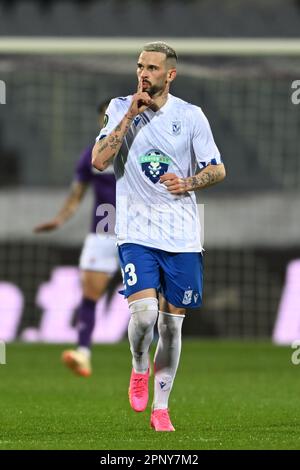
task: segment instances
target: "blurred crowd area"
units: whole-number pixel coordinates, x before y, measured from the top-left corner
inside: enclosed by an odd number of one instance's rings
[[[0,0],[0,35],[83,36],[148,36],[201,37],[205,36],[210,37],[298,37],[300,28],[300,0],[141,0]]]

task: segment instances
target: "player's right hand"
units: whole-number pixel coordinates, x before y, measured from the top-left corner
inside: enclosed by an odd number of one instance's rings
[[[56,229],[60,226],[60,224],[59,220],[55,219],[51,220],[51,221],[38,225],[33,229],[34,233],[40,233],[45,232],[52,231]]]
[[[140,80],[139,78],[137,92],[132,97],[132,99],[130,107],[127,113],[130,117],[134,118],[135,117],[139,114],[143,112],[152,105],[154,104],[154,101],[147,92],[143,92],[143,87],[141,78]]]

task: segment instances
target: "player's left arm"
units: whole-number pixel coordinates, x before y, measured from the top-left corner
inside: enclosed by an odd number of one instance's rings
[[[215,164],[209,164],[197,174],[193,176],[184,178],[179,177],[173,173],[167,173],[160,177],[160,183],[163,183],[171,194],[184,194],[185,192],[198,190],[203,189],[216,184],[224,180],[226,176],[226,172],[225,167],[223,163]]]

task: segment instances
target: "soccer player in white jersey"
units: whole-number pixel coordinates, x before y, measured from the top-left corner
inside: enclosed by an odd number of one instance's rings
[[[169,416],[168,402],[179,362],[181,349],[181,330],[187,307],[198,308],[202,300],[202,248],[200,238],[200,224],[194,192],[224,180],[225,170],[208,122],[201,109],[174,96],[169,93],[170,86],[176,76],[177,55],[175,51],[165,43],[155,42],[146,45],[138,58],[137,69],[138,86],[136,94],[113,99],[108,107],[105,127],[101,130],[92,152],[92,164],[102,171],[113,161],[117,183],[116,192],[116,230],[120,261],[124,279],[124,294],[128,300],[131,316],[128,331],[132,360],[132,370],[129,387],[129,399],[131,407],[137,412],[146,410],[148,399],[148,385],[150,368],[149,350],[153,337],[154,326],[157,320],[159,337],[154,359],[154,394],[150,424],[157,431],[175,431]],[[200,169],[195,175],[197,164]]]

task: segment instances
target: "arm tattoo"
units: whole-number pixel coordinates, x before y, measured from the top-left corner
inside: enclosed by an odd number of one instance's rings
[[[98,149],[98,153],[100,153],[108,147],[108,145],[109,144],[105,143],[100,147]]]
[[[117,135],[111,135],[109,138],[109,145],[111,149],[116,150],[117,147],[122,144],[122,140],[124,139],[120,139]]]
[[[194,176],[186,178],[184,183],[188,190],[195,190],[205,188],[215,184],[222,180],[224,178],[224,174],[223,169],[221,169],[216,166],[208,165],[211,167],[207,169]]]
[[[122,120],[105,140],[103,144],[99,146],[97,154],[100,156],[101,153],[107,149],[109,149],[108,155],[102,156],[103,161],[105,164],[110,162],[117,154],[122,144],[123,140],[129,129],[133,120],[129,116],[125,116]]]
[[[119,149],[126,134],[131,124],[131,119],[128,123],[128,119],[125,125],[124,131],[122,132],[122,121],[116,126],[114,130],[111,134],[108,139],[110,148],[115,151],[116,149],[120,150]]]

